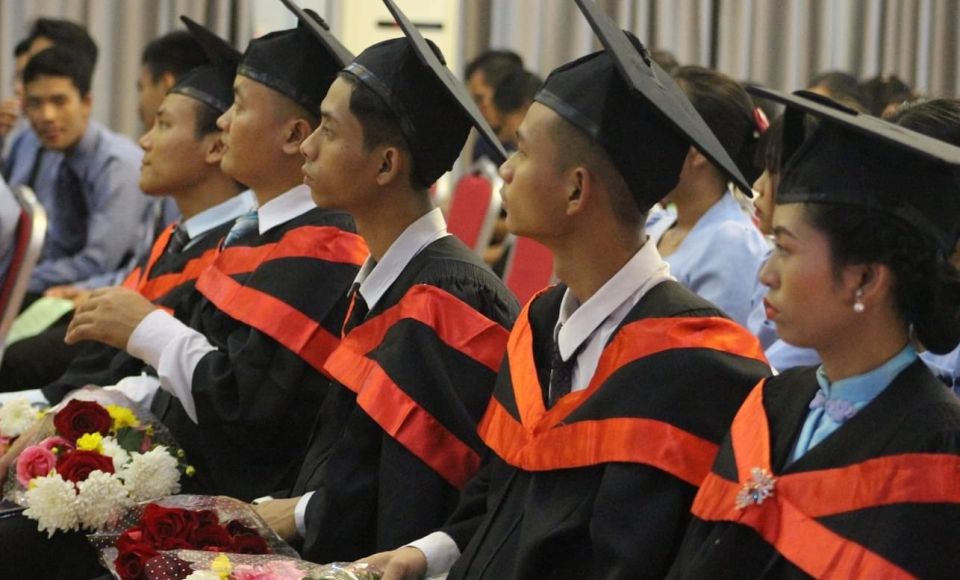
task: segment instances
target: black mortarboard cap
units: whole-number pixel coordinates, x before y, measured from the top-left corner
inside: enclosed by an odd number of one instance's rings
[[[199,66],[185,73],[170,92],[181,94],[195,99],[222,113],[229,109],[233,101],[233,81],[241,54],[227,42],[203,26],[185,16],[181,16],[181,20],[203,49],[210,62],[209,64]]]
[[[339,71],[349,62],[341,51],[333,49],[318,38],[308,23],[301,19],[296,28],[273,32],[251,41],[240,62],[237,73],[276,90],[313,113],[319,113],[319,106]],[[323,29],[328,29],[327,25],[316,13],[305,11],[308,17],[314,19]]]
[[[305,10],[292,0],[281,0],[286,7],[297,16],[299,23],[304,24],[327,49],[336,60],[341,63],[341,69],[354,60],[355,55],[346,48],[331,32],[328,24],[312,10]]]
[[[749,193],[751,189],[733,161],[674,80],[652,60],[646,48],[632,35],[619,29],[613,21],[590,0],[576,1],[606,50],[586,56],[561,67],[551,73],[536,99],[588,134],[603,147],[625,179],[641,210],[645,211],[665,196],[676,186],[688,148],[693,145],[743,191]]]
[[[805,202],[856,206],[895,217],[936,244],[947,256],[952,253],[960,228],[960,148],[867,114],[862,114],[826,98],[805,91],[792,95],[760,87],[748,87],[750,93],[785,105],[783,162],[776,200],[778,204]],[[818,120],[812,131],[805,131],[804,118],[808,115]]]
[[[378,95],[396,116],[410,147],[418,177],[425,183],[432,183],[452,167],[463,147],[471,127],[475,127],[500,157],[494,161],[501,164],[506,158],[506,153],[493,131],[483,118],[464,86],[446,66],[442,54],[435,44],[425,39],[411,22],[391,0],[383,0],[407,37],[380,42],[363,51],[345,70]]]

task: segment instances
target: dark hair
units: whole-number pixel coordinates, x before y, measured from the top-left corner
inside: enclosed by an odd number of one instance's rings
[[[723,74],[713,70],[696,66],[684,66],[679,68],[672,74],[675,80],[740,170],[749,183],[754,181],[761,172],[755,162],[755,150],[760,134],[755,118],[753,104],[749,96],[739,83]]]
[[[762,170],[766,170],[773,174],[779,174],[781,170],[783,149],[782,145],[784,126],[784,117],[781,115],[774,119],[766,130],[760,136],[757,143],[754,162],[756,166]]]
[[[350,73],[340,72],[337,76],[350,84],[352,88],[350,100],[350,111],[358,120],[363,130],[363,145],[368,152],[381,145],[387,145],[399,147],[407,153],[410,165],[410,182],[413,188],[419,190],[426,190],[430,185],[419,178],[411,146],[401,130],[400,123],[395,114],[379,96],[363,83]]]
[[[26,38],[16,43],[14,50],[14,56],[19,57],[25,54],[29,51],[31,43],[31,39]]]
[[[523,66],[522,58],[517,53],[507,50],[491,50],[481,54],[467,64],[465,71],[465,78],[468,79],[477,72],[482,72],[486,83],[491,87],[495,88],[502,83],[504,79],[518,69],[522,70]]]
[[[916,97],[909,85],[894,75],[873,77],[861,84],[861,92],[864,104],[872,115],[881,116],[886,108],[891,104],[897,104],[912,100]]]
[[[836,204],[805,204],[809,222],[828,237],[836,273],[845,265],[876,263],[887,265],[894,275],[894,296],[898,310],[913,327],[917,339],[929,350],[938,354],[950,352],[960,341],[960,273],[933,244],[913,231],[901,222],[885,215],[859,207]]]
[[[818,74],[809,80],[808,87],[811,88],[819,87],[826,90],[829,96],[840,102],[844,99],[858,102],[862,107],[863,103],[859,82],[856,77],[846,72],[840,71],[829,71]]]
[[[673,74],[679,66],[679,63],[674,54],[667,50],[658,49],[650,51],[650,55],[653,61],[654,61],[669,74]]]
[[[79,92],[81,97],[88,95],[91,88],[92,66],[87,58],[64,46],[57,45],[39,52],[30,59],[24,70],[23,79],[25,86],[41,76],[66,77],[70,79]]]
[[[502,113],[508,113],[521,110],[530,105],[542,84],[542,80],[534,73],[521,69],[516,69],[494,87],[493,105]]]
[[[960,146],[960,99],[942,99],[919,100],[905,104],[899,107],[890,115],[885,118],[889,121],[956,146]]]
[[[177,81],[185,73],[194,68],[210,62],[202,48],[193,35],[186,31],[173,31],[149,42],[145,47],[142,54],[142,64],[148,68],[154,82],[165,73],[170,73]]]
[[[194,100],[195,104],[195,135],[197,139],[213,133],[220,132],[217,122],[222,113],[210,106],[198,100]]]
[[[95,68],[98,57],[98,46],[84,27],[74,22],[62,19],[38,18],[34,23],[28,35],[29,44],[33,43],[37,38],[42,37],[49,39],[54,45],[65,47],[80,54],[88,60],[91,71]]]

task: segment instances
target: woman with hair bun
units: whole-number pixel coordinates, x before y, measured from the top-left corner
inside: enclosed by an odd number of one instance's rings
[[[768,251],[765,240],[733,195],[722,173],[696,148],[690,147],[676,187],[663,201],[664,206],[671,204],[676,208],[651,215],[647,223],[647,233],[669,265],[673,276],[684,286],[713,303],[740,324],[746,325],[757,283],[757,274]],[[677,69],[672,76],[750,183],[760,174],[754,162],[756,142],[760,133],[750,98],[737,82],[720,73],[700,67],[686,66]]]
[[[819,366],[793,369],[760,382],[742,406],[692,507],[693,518],[670,575],[675,578],[955,578],[960,565],[960,411],[960,402],[919,360],[914,345],[918,342],[934,353],[949,353],[960,341],[960,274],[949,260],[960,231],[960,149],[912,131],[814,99],[757,89],[758,93],[788,105],[784,129],[784,157],[773,224],[776,249],[760,276],[769,289],[765,306],[783,341],[815,349],[823,361]],[[820,118],[812,132],[804,135],[802,119],[806,114]]]

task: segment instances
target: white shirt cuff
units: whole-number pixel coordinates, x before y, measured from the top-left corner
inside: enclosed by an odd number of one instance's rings
[[[295,507],[295,513],[294,511],[296,529],[301,539],[306,539],[306,526],[305,517],[308,504],[314,492],[312,491],[303,495],[298,501]]]
[[[196,408],[192,393],[192,381],[195,369],[203,357],[210,352],[216,350],[202,334],[184,324],[163,310],[158,309],[147,315],[133,331],[127,345],[127,352],[154,367],[158,374],[161,388],[177,398],[192,421],[198,423]]]
[[[459,557],[460,551],[455,541],[448,535],[442,532],[434,532],[405,546],[414,547],[424,553],[427,561],[426,577],[437,576],[448,572]]]
[[[145,374],[140,374],[142,375],[126,377],[120,380],[116,385],[103,387],[107,390],[115,391],[119,392],[143,409],[149,410],[156,393],[160,386],[159,378]]]

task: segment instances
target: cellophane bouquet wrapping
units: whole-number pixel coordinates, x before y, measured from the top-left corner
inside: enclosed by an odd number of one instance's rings
[[[220,496],[177,495],[141,503],[129,509],[116,524],[100,532],[87,536],[98,552],[101,563],[118,579],[160,579],[211,578],[256,580],[294,578],[349,578],[349,576],[323,576],[323,567],[301,560],[295,550],[287,544],[263,521],[250,504],[232,498]],[[365,580],[379,576],[357,576]]]
[[[286,556],[270,555],[231,554],[189,550],[178,550],[164,553],[150,559],[145,568],[144,579],[149,580],[379,580],[382,575],[381,571],[369,565],[360,563],[337,563],[321,565]]]
[[[10,468],[4,483],[3,497],[27,508],[23,515],[38,522],[38,529],[50,535],[62,531],[96,531],[114,523],[136,502],[165,496],[179,492],[181,475],[190,474],[192,470],[171,434],[157,419],[118,392],[100,389],[79,391],[76,397],[48,411],[41,417],[38,429],[26,431],[22,436],[30,439]]]

